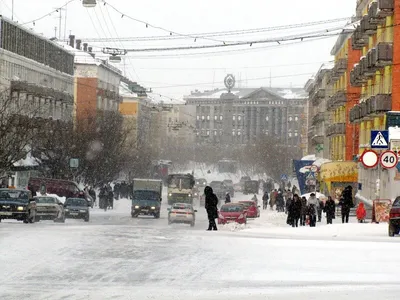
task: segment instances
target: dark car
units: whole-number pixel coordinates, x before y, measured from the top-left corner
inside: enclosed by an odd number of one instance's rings
[[[133,194],[131,213],[132,218],[136,218],[140,215],[153,216],[157,219],[160,218],[160,207],[161,209],[160,195],[158,192],[149,190],[136,190]]]
[[[0,189],[0,223],[2,219],[13,219],[27,223],[34,223],[36,216],[36,203],[32,196],[31,192],[27,190],[15,189]]]
[[[255,180],[251,180],[249,181],[245,181],[244,183],[243,194],[247,195],[248,194],[258,194],[259,192],[259,182]]]
[[[389,215],[389,220],[388,224],[389,226],[388,231],[388,235],[392,237],[399,233],[400,229],[400,197],[397,197],[394,202],[391,208]]]
[[[67,198],[64,204],[65,218],[68,219],[68,218],[73,219],[82,219],[86,222],[89,222],[89,216],[90,218],[89,209],[89,203],[83,198]]]

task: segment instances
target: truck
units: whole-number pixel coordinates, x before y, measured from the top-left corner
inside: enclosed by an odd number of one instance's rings
[[[187,203],[193,205],[194,193],[193,189],[195,184],[194,176],[190,174],[172,174],[168,176],[167,184],[168,188],[168,205],[172,205],[176,203]]]
[[[162,180],[146,179],[133,179],[133,188],[132,199],[131,214],[132,218],[136,218],[140,215],[153,216],[157,219],[160,218],[160,213],[162,198],[162,190],[163,184]]]

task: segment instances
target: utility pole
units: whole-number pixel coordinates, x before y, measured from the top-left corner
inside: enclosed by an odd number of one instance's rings
[[[57,18],[59,19],[58,32],[58,39],[61,40],[62,30],[62,18],[63,20],[62,11],[65,9],[63,8],[54,8],[59,14],[59,16]],[[55,37],[57,37],[57,33],[56,32]]]
[[[14,0],[12,0],[12,13],[11,20],[14,20]]]
[[[55,34],[54,37],[57,37],[57,27],[54,27]]]

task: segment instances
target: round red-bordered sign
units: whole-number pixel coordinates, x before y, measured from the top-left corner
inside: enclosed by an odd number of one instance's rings
[[[379,162],[379,156],[376,151],[370,150],[366,150],[362,155],[360,158],[360,160],[364,166],[364,167],[369,168],[373,168],[377,166]]]
[[[389,169],[393,168],[397,166],[399,160],[397,154],[394,152],[390,150],[386,150],[388,151],[383,152],[380,157],[380,162],[381,166],[387,169]]]

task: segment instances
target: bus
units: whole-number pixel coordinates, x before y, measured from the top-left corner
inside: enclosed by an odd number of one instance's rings
[[[193,189],[195,184],[194,176],[190,174],[170,174],[167,179],[168,191],[168,205],[172,205],[175,203],[187,203],[193,205],[194,193]]]

